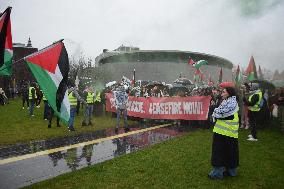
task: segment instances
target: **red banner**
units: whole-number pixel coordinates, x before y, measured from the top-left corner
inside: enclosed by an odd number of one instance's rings
[[[127,109],[128,110],[127,114],[130,116],[151,119],[166,119],[189,120],[207,120],[209,105],[211,97],[209,96],[201,96],[179,97],[161,97],[163,98],[150,97],[146,98],[142,97],[136,97],[130,96],[128,100]],[[115,99],[112,93],[106,93],[106,111],[116,112],[115,103]]]

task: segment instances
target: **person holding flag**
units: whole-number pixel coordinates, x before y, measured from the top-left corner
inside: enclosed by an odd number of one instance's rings
[[[60,119],[66,123],[69,123],[69,130],[74,131],[73,123],[75,114],[70,119],[70,114],[74,112],[74,101],[70,102],[70,97],[72,101],[75,98],[77,105],[76,95],[77,93],[74,87],[69,88],[69,95],[68,92],[68,84],[69,62],[68,55],[64,44],[62,39],[45,48],[26,57],[23,57],[37,81],[45,96],[49,104],[54,111],[55,115],[60,117]],[[75,110],[76,113],[76,107]]]

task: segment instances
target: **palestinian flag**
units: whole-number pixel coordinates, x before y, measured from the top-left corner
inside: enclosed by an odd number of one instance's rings
[[[249,63],[249,64],[246,70],[247,78],[249,81],[252,81],[258,78],[257,75],[257,73],[255,63],[253,56],[251,56]]]
[[[195,69],[201,69],[199,68],[203,65],[208,65],[208,62],[204,60],[200,60],[194,64]]]
[[[12,44],[11,25],[10,17],[11,9],[13,8],[9,7],[1,14],[0,15],[0,75],[7,75],[7,76],[11,75],[12,69],[12,59],[13,53]]]
[[[70,115],[70,104],[68,99],[67,86],[68,79],[69,65],[68,55],[63,42],[61,41],[57,42],[50,46],[45,48],[40,51],[26,57],[25,56],[25,60],[37,81],[40,87],[47,99],[49,104],[53,109],[56,115],[60,117],[63,121],[68,122]]]
[[[219,73],[218,79],[219,78],[218,80],[220,84],[221,83],[223,82],[223,71],[221,66]]]
[[[194,66],[195,63],[191,57],[189,57],[188,64]]]
[[[198,69],[196,69],[194,75],[194,79],[195,83],[200,83],[202,80],[202,72]]]
[[[209,74],[208,86],[213,86],[214,84],[213,80],[212,79],[211,74]]]
[[[258,75],[259,73],[259,79],[264,79],[264,76],[261,68],[259,64]]]
[[[241,71],[239,65],[238,65],[235,76],[235,82],[238,86],[239,85],[241,84],[243,80],[243,76]]]

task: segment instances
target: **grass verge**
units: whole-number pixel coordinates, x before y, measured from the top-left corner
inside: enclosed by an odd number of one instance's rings
[[[259,142],[250,142],[246,140],[249,131],[245,130],[240,131],[239,141],[240,155],[240,164],[237,177],[227,177],[223,180],[219,181],[207,179],[207,175],[211,168],[210,161],[212,138],[212,131],[199,129],[198,131],[186,134],[185,136],[174,139],[131,154],[125,155],[115,159],[96,165],[84,168],[80,170],[62,175],[55,178],[38,183],[26,188],[98,188],[203,188],[237,188],[248,188],[252,189],[261,188],[283,188],[284,184],[284,144],[283,135],[273,126],[267,129],[260,130],[258,134],[259,138]]]
[[[43,120],[43,103],[41,103],[40,108],[35,108],[34,112],[35,116],[30,118],[28,115],[28,109],[22,109],[21,99],[17,98],[10,101],[9,105],[0,106],[0,147],[22,142],[28,142],[32,140],[38,140],[74,135],[81,133],[87,132],[109,128],[114,128],[116,124],[116,119],[111,117],[110,112],[103,116],[97,117],[93,117],[93,126],[82,127],[81,124],[83,117],[82,108],[80,108],[79,116],[76,116],[74,126],[77,132],[69,132],[67,128],[67,124],[61,123],[61,127],[56,127],[56,118],[53,119],[52,128],[47,128],[48,121]],[[137,123],[135,121],[129,121],[129,125]],[[122,121],[120,125],[124,125]]]

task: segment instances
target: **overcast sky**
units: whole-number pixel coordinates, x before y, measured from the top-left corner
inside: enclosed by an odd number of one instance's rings
[[[76,55],[80,50],[88,57],[94,58],[101,53],[104,48],[113,50],[122,44],[136,46],[143,50],[182,50],[206,53],[223,57],[243,67],[247,66],[250,56],[253,55],[257,64],[267,69],[274,70],[278,68],[281,72],[284,68],[284,0],[182,0],[13,0],[0,0],[0,12],[8,6],[12,6],[12,30],[13,42],[27,43],[28,37],[31,37],[33,46],[40,49],[63,37],[70,50],[70,54]]]

